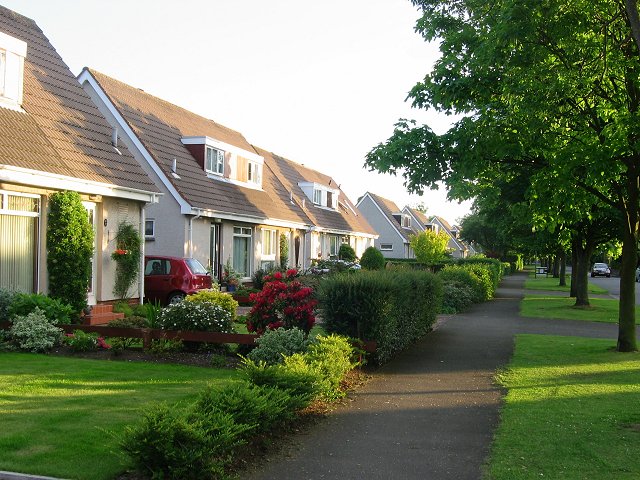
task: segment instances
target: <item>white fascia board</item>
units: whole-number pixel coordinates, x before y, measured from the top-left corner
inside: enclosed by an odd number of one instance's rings
[[[275,219],[253,217],[214,211],[206,209],[202,209],[194,207],[188,211],[184,211],[180,213],[203,217],[212,218],[217,218],[236,222],[249,223],[259,225],[265,225],[277,227],[305,230],[309,230],[310,229],[309,225],[305,224]]]
[[[85,68],[78,77],[79,84],[87,83],[94,91],[105,106],[113,116],[122,132],[127,135],[138,151],[160,179],[163,184],[171,194],[180,206],[181,213],[185,214],[191,212],[192,207],[180,194],[142,143],[132,130],[122,115],[99,85],[93,76]]]
[[[334,229],[317,226],[311,230],[321,233],[325,233],[329,234],[342,235],[357,236],[375,239],[380,235],[367,233],[359,232],[344,230]]]
[[[0,32],[0,46],[4,49],[21,57],[25,58],[27,53],[27,43],[19,39],[2,32]]]
[[[120,198],[141,201],[148,203],[157,203],[158,199],[162,194],[110,184],[80,179],[52,173],[21,168],[8,165],[0,165],[0,181],[3,181],[20,184],[56,190],[66,190],[75,191],[88,194]]]
[[[373,204],[379,211],[383,218],[387,220],[387,221],[393,228],[397,233],[403,241],[404,243],[408,243],[408,240],[406,236],[402,234],[398,228],[393,224],[396,222],[392,222],[380,207],[374,199],[370,196],[369,192],[367,192],[363,197],[359,203],[363,201],[365,197],[368,197]]]
[[[256,153],[255,152],[251,152],[236,146],[207,136],[188,136],[180,138],[184,145],[199,145],[203,144],[209,146],[228,152],[236,154],[260,164],[264,164],[264,158]]]

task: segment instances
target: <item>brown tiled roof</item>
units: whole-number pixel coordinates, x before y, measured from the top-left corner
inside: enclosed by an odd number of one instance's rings
[[[120,156],[111,145],[112,130],[35,22],[10,10],[0,6],[0,31],[27,43],[27,54],[24,64],[24,92],[22,108],[26,113],[0,107],[0,164],[63,175],[80,179],[154,192],[158,191],[128,150],[122,145]]]
[[[410,207],[406,207],[415,217],[415,218],[419,220],[423,227],[424,226],[431,222],[430,221],[426,215],[418,210]]]
[[[371,197],[376,203],[380,208],[384,214],[392,224],[394,224],[403,237],[408,241],[411,234],[418,233],[411,228],[402,227],[400,222],[392,214],[398,214],[402,212],[394,202],[390,200],[375,194],[368,192]]]
[[[309,220],[299,206],[290,202],[288,192],[268,168],[263,168],[263,191],[209,178],[206,173],[183,144],[181,138],[189,136],[207,136],[251,152],[255,151],[242,134],[196,114],[93,70],[87,69],[95,79],[150,154],[182,197],[193,207],[229,214],[246,216],[256,220],[273,219],[308,224]],[[177,162],[178,180],[170,174],[174,157]]]
[[[317,171],[272,153],[256,148],[259,153],[264,156],[265,162],[289,192],[293,192],[294,197],[301,205],[303,198],[305,206],[304,211],[314,225],[327,229],[342,231],[349,231],[375,235],[376,233],[363,216],[342,191],[334,179]],[[327,209],[316,206],[307,197],[299,185],[302,182],[314,182],[340,191],[338,199],[338,210]]]
[[[434,219],[438,219],[442,226],[450,232],[451,232],[452,228],[450,224],[443,218],[438,216],[434,216],[432,220]]]

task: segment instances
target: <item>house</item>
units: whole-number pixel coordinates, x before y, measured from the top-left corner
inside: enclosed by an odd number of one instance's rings
[[[470,253],[469,247],[458,238],[459,232],[459,228],[453,228],[444,218],[437,216],[433,216],[428,223],[425,224],[427,229],[433,229],[437,231],[443,231],[449,235],[450,239],[447,245],[447,247],[451,253],[452,257],[457,258],[466,258]]]
[[[375,247],[379,249],[386,258],[416,258],[409,244],[411,235],[418,233],[423,230],[412,223],[412,217],[407,212],[402,211],[393,201],[367,191],[358,201],[356,205],[358,209],[364,216],[378,234],[378,238],[375,241]]]
[[[157,187],[164,195],[158,204],[149,207],[146,222],[146,249],[149,253],[193,257],[207,265],[218,279],[223,267],[227,262],[247,281],[257,268],[267,268],[281,262],[279,244],[282,237],[288,244],[288,265],[306,269],[318,253],[316,243],[323,234],[341,233],[341,238],[360,238],[360,234],[349,229],[350,223],[324,223],[325,217],[315,215],[317,209],[340,213],[339,205],[350,205],[337,186],[315,180],[293,172],[292,163],[251,145],[242,134],[86,67],[79,76],[79,81],[111,125],[122,133],[122,140]],[[362,221],[364,237],[372,239],[375,233]],[[314,202],[315,184],[321,192],[318,203]],[[327,257],[330,249],[320,251]]]
[[[307,261],[318,259],[336,258],[341,244],[349,244],[354,250],[357,257],[361,257],[365,249],[373,245],[378,235],[376,231],[340,188],[332,177],[277,155],[256,149],[263,155],[268,166],[285,188],[303,209],[312,226],[306,237],[305,252],[308,252]]]
[[[134,225],[144,234],[145,212],[159,197],[159,191],[125,145],[118,144],[118,135],[106,121],[35,22],[8,9],[0,6],[0,287],[26,292],[48,293],[46,228],[47,224],[48,196],[53,192],[65,190],[76,191],[81,195],[90,220],[94,225],[95,241],[92,276],[88,297],[89,305],[114,301],[113,288],[116,266],[110,255],[116,248],[114,237],[120,223],[127,222]],[[131,296],[141,298],[144,292],[140,281]]]

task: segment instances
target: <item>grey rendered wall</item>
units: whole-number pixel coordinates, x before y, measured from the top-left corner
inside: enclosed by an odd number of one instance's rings
[[[406,258],[406,253],[404,243],[404,239],[401,237],[374,203],[367,195],[358,206],[358,210],[363,214],[371,226],[375,229],[379,236],[374,242],[374,246],[380,250],[381,243],[390,243],[394,246],[392,250],[381,251],[386,258]]]

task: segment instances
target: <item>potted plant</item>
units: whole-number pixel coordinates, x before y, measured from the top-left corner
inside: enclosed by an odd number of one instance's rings
[[[234,292],[240,283],[241,275],[232,268],[231,264],[231,260],[229,257],[223,269],[221,277],[221,286],[226,286],[227,292]]]

